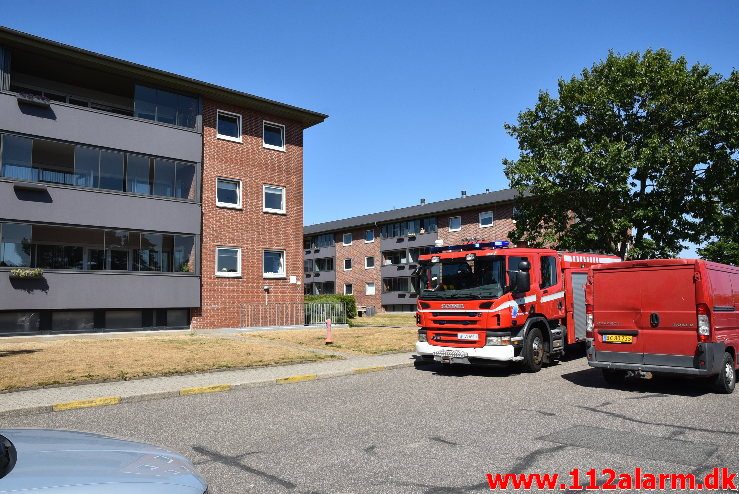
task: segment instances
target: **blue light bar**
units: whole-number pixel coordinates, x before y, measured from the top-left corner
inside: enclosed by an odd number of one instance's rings
[[[510,243],[509,241],[495,241],[491,242],[477,243],[464,244],[441,247],[430,247],[430,253],[452,252],[457,251],[461,251],[485,249],[504,248],[508,247]]]

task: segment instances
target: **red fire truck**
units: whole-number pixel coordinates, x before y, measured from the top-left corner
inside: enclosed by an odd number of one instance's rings
[[[434,361],[451,364],[488,364],[500,362],[520,362],[525,370],[536,373],[544,363],[556,360],[563,355],[566,345],[585,340],[586,322],[584,287],[589,267],[595,264],[621,261],[618,257],[595,254],[560,252],[551,249],[511,248],[506,240],[431,248],[431,253],[419,256],[419,266],[410,278],[417,295],[416,321],[419,328],[415,357],[420,361]]]

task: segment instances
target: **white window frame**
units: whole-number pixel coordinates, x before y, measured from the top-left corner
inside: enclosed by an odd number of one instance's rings
[[[343,294],[346,295],[353,295],[353,284],[351,283],[345,283],[343,289]],[[351,293],[347,293],[347,286],[352,286]]]
[[[269,184],[263,184],[263,212],[269,213],[282,214],[286,214],[286,202],[287,201],[286,194],[286,187],[277,185]],[[278,189],[282,189],[282,209],[274,209],[266,207],[266,188]]]
[[[376,286],[374,282],[366,282],[365,285],[365,295],[371,296],[376,295]],[[371,294],[369,288],[371,284],[372,288],[372,292]]]
[[[364,265],[365,269],[374,269],[376,264],[375,261],[374,256],[365,256],[365,260]],[[369,267],[367,262],[369,258],[372,258],[373,260],[373,265]]]
[[[242,261],[241,252],[241,248],[234,246],[227,246],[217,246],[215,252],[215,276],[217,277],[232,278],[241,277],[241,259]],[[231,249],[237,251],[237,272],[234,273],[230,272],[218,272],[218,251],[221,249]]]
[[[461,216],[451,216],[453,217],[449,217],[449,231],[452,232],[460,231],[462,225]],[[452,220],[456,218],[460,219],[459,220],[459,227],[457,228],[452,228]]]
[[[286,278],[286,254],[285,250],[281,249],[275,249],[269,248],[267,249],[263,249],[263,278],[279,279]],[[265,270],[265,253],[270,252],[280,253],[282,257],[282,272],[276,273],[267,273]]]
[[[220,139],[229,141],[234,142],[242,143],[243,128],[242,125],[242,115],[237,113],[230,112],[222,110],[217,110],[217,115],[216,128],[217,138]],[[238,139],[231,136],[219,134],[218,131],[218,116],[223,115],[237,118],[238,128]]]
[[[364,243],[373,243],[375,240],[375,234],[373,229],[367,229],[369,230],[365,230],[365,234]],[[368,232],[372,232],[372,240],[368,240],[366,239],[367,233]]]
[[[343,262],[343,265],[344,271],[351,271],[353,265],[352,258],[345,258]],[[348,268],[346,268],[346,261],[349,261],[350,265],[350,267]]]
[[[222,177],[218,176],[220,177],[216,177],[216,205],[217,207],[233,209],[243,209],[242,200],[242,181],[239,179],[235,179],[226,177]],[[236,204],[227,203],[223,203],[218,201],[218,185],[219,181],[223,181],[234,182],[238,183],[238,200]]]
[[[342,236],[342,245],[345,246],[351,246],[353,241],[353,236],[352,232],[347,232],[349,233],[344,233]],[[346,241],[346,236],[349,235],[350,239],[348,243]]]
[[[263,148],[284,152],[286,149],[286,130],[285,125],[274,122],[263,120]],[[283,145],[282,147],[267,144],[264,140],[265,133],[264,131],[267,124],[275,127],[279,127],[281,130]]]
[[[479,227],[481,228],[485,228],[492,227],[494,224],[494,216],[493,211],[485,211],[479,213]],[[482,222],[483,215],[487,215],[489,214],[490,215],[491,223],[488,225],[483,225]]]

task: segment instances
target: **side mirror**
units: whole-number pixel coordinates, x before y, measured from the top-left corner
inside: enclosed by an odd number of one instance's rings
[[[508,271],[509,279],[510,283],[509,286],[509,290],[514,293],[522,293],[530,291],[530,273],[526,270],[512,271]],[[520,263],[524,265],[524,262]]]
[[[420,287],[421,268],[420,266],[414,270],[410,278],[412,287],[415,292],[415,293],[420,295],[421,292]]]
[[[528,273],[530,270],[530,263],[527,261],[520,261],[519,264],[519,269],[520,271]]]

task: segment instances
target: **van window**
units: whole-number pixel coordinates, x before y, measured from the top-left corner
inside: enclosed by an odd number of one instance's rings
[[[553,256],[540,256],[541,279],[540,288],[544,289],[553,286],[557,284],[556,258]]]

